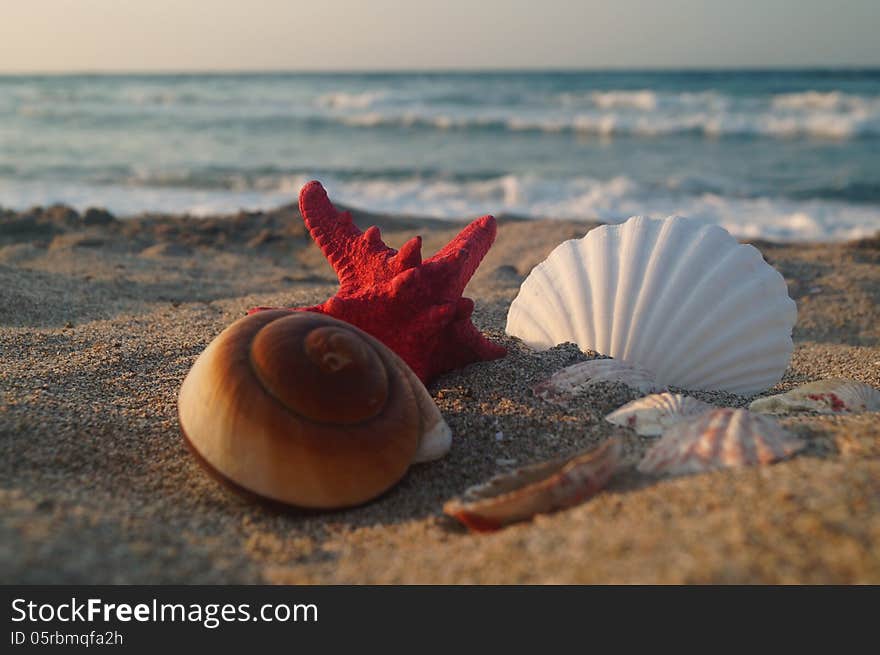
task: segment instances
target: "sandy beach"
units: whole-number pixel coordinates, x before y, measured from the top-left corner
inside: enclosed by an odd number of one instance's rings
[[[532,396],[531,386],[586,356],[571,344],[536,353],[504,334],[505,313],[526,274],[562,240],[583,235],[595,223],[499,218],[498,238],[466,291],[475,301],[474,323],[510,351],[504,359],[475,364],[442,377],[429,387],[454,434],[452,451],[441,461],[413,466],[400,485],[367,506],[330,513],[279,512],[234,496],[207,476],[188,452],[177,428],[176,392],[193,361],[214,336],[254,305],[304,306],[321,302],[336,290],[335,275],[305,231],[298,210],[292,205],[271,212],[200,218],[153,215],[121,220],[99,210],[79,214],[65,207],[0,214],[0,583],[880,583],[880,424],[877,413],[841,416],[798,415],[782,421],[809,444],[799,456],[772,466],[665,479],[640,475],[632,468],[651,442],[629,431],[621,432],[629,468],[604,492],[581,506],[487,535],[473,535],[441,512],[443,502],[500,471],[592,447],[614,432],[602,417],[635,395],[617,384],[598,388],[567,412]],[[792,365],[773,393],[815,379],[849,376],[880,388],[880,238],[845,243],[783,244],[753,242],[785,278],[799,311]],[[391,247],[421,233],[426,256],[443,246],[461,226],[437,220],[353,213],[361,228],[376,224]],[[703,400],[742,407],[750,398],[703,393]]]

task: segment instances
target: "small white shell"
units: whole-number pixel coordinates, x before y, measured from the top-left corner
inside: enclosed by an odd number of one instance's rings
[[[442,509],[475,532],[493,531],[512,523],[530,519],[535,515],[574,506],[585,501],[603,488],[618,469],[621,447],[620,440],[610,439],[597,448],[562,460],[542,463],[521,468],[512,472],[495,476],[486,483],[469,488],[460,499],[452,499]]]
[[[546,349],[565,342],[574,342],[583,350],[593,350],[651,371],[658,383],[689,389],[722,390],[742,394],[756,393],[777,383],[788,366],[792,350],[791,331],[796,319],[796,307],[779,272],[765,262],[754,246],[740,244],[723,228],[680,217],[657,219],[634,217],[622,224],[596,227],[582,239],[565,241],[531,271],[509,309],[506,332],[536,349]]]
[[[614,359],[597,359],[578,363],[560,370],[533,388],[533,393],[544,400],[555,404],[566,405],[578,394],[591,385],[600,382],[620,382],[644,394],[660,391],[664,388],[657,384],[649,372]]]
[[[712,405],[688,396],[666,392],[652,395],[637,399],[619,408],[605,417],[607,421],[613,424],[634,429],[638,434],[646,436],[659,436],[668,428],[684,420],[712,409]]]
[[[413,459],[413,463],[424,463],[437,460],[445,456],[450,451],[452,440],[452,433],[450,428],[444,420],[435,420],[431,426],[426,420],[426,431],[422,436],[417,450]],[[420,402],[424,402],[423,398],[419,398]]]
[[[787,431],[773,419],[741,409],[724,408],[708,411],[691,420],[681,422],[667,430],[663,436],[647,453],[637,467],[640,472],[654,474],[669,474],[673,475],[702,472],[722,468],[768,464],[791,455],[806,445]]]
[[[880,391],[862,382],[846,379],[827,379],[802,385],[785,393],[756,399],[749,407],[750,411],[768,414],[785,414],[798,411],[812,411],[825,414],[880,411]]]

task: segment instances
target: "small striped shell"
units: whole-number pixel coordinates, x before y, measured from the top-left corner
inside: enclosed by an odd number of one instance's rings
[[[802,385],[785,393],[756,399],[749,407],[750,411],[768,414],[785,414],[798,411],[812,411],[825,414],[831,414],[853,412],[880,411],[880,391],[864,383],[848,379],[827,379]]]
[[[641,473],[675,475],[701,472],[723,468],[769,464],[792,455],[804,446],[804,442],[789,433],[773,419],[741,409],[724,408],[708,411],[691,420],[681,422],[667,430],[663,436],[647,453],[637,467]]]
[[[549,378],[533,388],[533,393],[544,400],[562,405],[566,404],[590,385],[600,382],[618,382],[637,390],[641,393],[651,393],[665,390],[654,379],[649,372],[615,359],[597,359],[575,364],[558,371]]]
[[[666,392],[658,394],[653,394],[633,401],[612,412],[605,417],[608,422],[617,425],[631,428],[641,435],[648,436],[658,436],[671,426],[709,410],[714,409],[712,405],[688,396]]]
[[[528,466],[509,473],[495,476],[486,483],[469,488],[460,499],[450,500],[442,510],[476,532],[494,531],[512,523],[528,520],[537,514],[546,513],[580,504],[600,491],[618,469],[621,445],[618,439],[610,439],[597,448],[566,459]]]

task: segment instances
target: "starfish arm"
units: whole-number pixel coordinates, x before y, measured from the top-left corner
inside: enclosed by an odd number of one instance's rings
[[[341,285],[345,285],[349,280],[354,263],[351,258],[350,246],[353,241],[362,239],[365,235],[353,223],[349,212],[339,212],[330,202],[325,190],[319,182],[313,181],[305,185],[300,192],[299,205],[305,224],[311,235],[337,273]]]
[[[400,249],[394,259],[395,267],[397,272],[420,266],[422,262],[421,249],[422,240],[420,236],[416,236],[406,242]]]
[[[399,252],[387,246],[383,241],[378,227],[373,226],[362,232],[353,224],[350,212],[339,212],[330,201],[322,185],[315,180],[305,185],[300,193],[299,205],[305,224],[313,238],[337,273],[342,294],[348,294],[390,278],[402,271],[419,266],[421,262],[421,237],[416,237],[408,241]]]
[[[496,234],[496,222],[493,216],[488,215],[473,221],[442,249],[425,262],[436,270],[449,274],[454,280],[454,294],[460,295],[494,241]]]

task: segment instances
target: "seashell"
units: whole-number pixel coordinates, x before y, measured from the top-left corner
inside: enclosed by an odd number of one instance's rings
[[[754,412],[769,414],[785,414],[798,411],[812,411],[825,414],[880,411],[880,391],[864,383],[848,379],[828,379],[804,384],[785,393],[756,399],[751,404],[749,409]]]
[[[533,393],[538,397],[548,402],[565,405],[590,385],[600,382],[619,382],[637,390],[641,393],[650,393],[664,390],[653,378],[649,372],[614,359],[597,359],[578,363],[560,370],[544,381],[533,387]]]
[[[181,432],[200,462],[219,479],[248,494],[304,508],[335,508],[361,504],[381,494],[402,478],[411,463],[441,457],[450,447],[451,433],[424,386],[402,360],[380,342],[359,329],[334,318],[310,312],[264,311],[238,320],[217,336],[197,359],[181,386],[178,403]]]
[[[564,242],[531,271],[510,307],[505,331],[537,349],[546,349],[565,342],[574,342],[583,350],[594,350],[650,371],[659,384],[691,389],[721,390],[742,394],[756,393],[778,382],[789,363],[792,348],[791,331],[796,319],[796,305],[788,296],[785,280],[753,246],[740,244],[723,228],[680,217],[661,219],[633,217],[622,224],[596,227],[583,238]]]
[[[605,417],[607,421],[613,424],[634,429],[639,435],[650,436],[659,436],[668,428],[684,420],[698,415],[706,411],[713,409],[712,405],[688,396],[666,392],[654,394],[637,399],[612,412]]]
[[[695,418],[681,422],[667,429],[659,441],[649,450],[636,468],[643,473],[676,475],[701,472],[723,468],[767,464],[787,457],[804,447],[804,442],[789,433],[773,419],[741,409],[722,408],[704,412]]]
[[[541,463],[496,476],[485,483],[469,488],[461,498],[449,501],[442,507],[445,513],[452,516],[475,532],[493,531],[512,523],[528,520],[537,514],[546,513],[580,504],[600,491],[618,469],[621,445],[617,439],[610,439],[597,448],[563,460]]]

